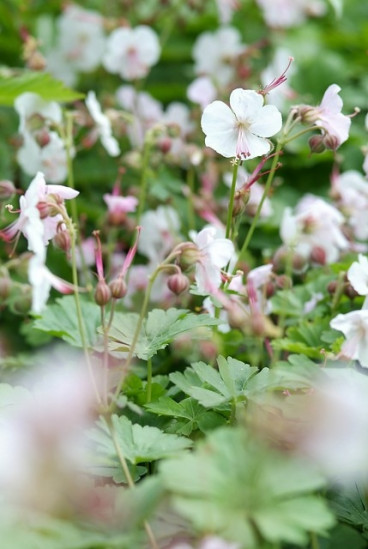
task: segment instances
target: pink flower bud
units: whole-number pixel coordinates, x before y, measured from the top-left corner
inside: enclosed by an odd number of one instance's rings
[[[200,259],[200,252],[197,246],[192,243],[188,242],[181,246],[182,252],[179,258],[180,267],[184,270],[188,269],[195,265]]]
[[[120,277],[113,280],[109,283],[109,286],[111,291],[111,295],[113,299],[120,299],[124,297],[126,295],[127,291],[127,286],[125,280]]]
[[[95,302],[101,307],[105,306],[110,300],[112,296],[112,293],[110,288],[105,281],[106,280],[100,280],[97,284],[94,297],[95,298]]]
[[[189,288],[189,281],[187,277],[183,274],[181,273],[175,273],[169,277],[167,283],[168,287],[174,294],[179,295],[185,291]]]
[[[34,137],[38,145],[42,148],[46,146],[50,143],[51,138],[49,132],[44,128],[42,128],[34,133]]]
[[[10,293],[11,287],[11,281],[9,277],[5,276],[1,276],[0,279],[0,299],[3,300],[7,299]]]
[[[312,249],[310,258],[313,262],[321,265],[325,265],[326,263],[326,254],[325,250],[321,247],[320,246],[316,246]]]
[[[311,152],[314,153],[318,154],[324,152],[326,148],[325,142],[324,141],[324,137],[321,135],[315,135],[311,137],[310,137],[309,141],[308,141]]]
[[[57,232],[53,240],[53,243],[59,248],[65,252],[69,252],[71,245],[71,240],[69,232],[66,230],[62,230]]]

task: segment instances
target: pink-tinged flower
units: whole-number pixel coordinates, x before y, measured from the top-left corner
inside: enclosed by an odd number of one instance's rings
[[[127,197],[111,194],[104,194],[103,198],[107,205],[110,220],[114,220],[114,224],[121,222],[125,219],[125,214],[129,212],[135,212],[138,202],[138,198],[131,196],[125,196]]]
[[[330,326],[334,329],[340,331],[345,335],[346,341],[342,346],[341,351],[341,355],[348,358],[358,360],[363,367],[368,367],[368,309],[364,309],[344,314],[339,314],[330,322]]]
[[[198,257],[196,264],[195,278],[199,291],[207,292],[211,293],[213,288],[218,288],[221,283],[221,269],[227,265],[234,256],[235,251],[233,243],[229,239],[218,237],[216,228],[212,227],[206,227],[198,233],[191,231],[190,236],[198,249]]]
[[[194,44],[193,55],[195,62],[194,72],[200,76],[209,76],[220,88],[228,85],[235,75],[235,61],[237,57],[246,51],[246,45],[241,43],[241,35],[239,31],[232,27],[223,27],[213,32],[205,32],[200,35]]]
[[[163,116],[163,109],[161,103],[154,98],[148,92],[137,92],[133,86],[125,85],[118,88],[116,92],[116,99],[120,106],[133,114],[132,120],[127,122],[127,132],[131,143],[135,146],[141,147],[144,142],[146,132],[161,120]]]
[[[283,242],[293,248],[294,252],[307,260],[311,259],[314,247],[323,250],[325,263],[329,264],[337,261],[342,250],[348,249],[349,243],[342,232],[342,228],[344,221],[343,215],[335,208],[320,198],[312,195],[307,195],[299,202],[294,215],[290,208],[285,208],[284,214],[282,219],[280,233]]]
[[[200,105],[203,110],[208,104],[209,104],[216,99],[217,91],[215,87],[210,78],[203,76],[194,80],[189,86],[187,90],[187,96],[192,102]]]
[[[231,21],[233,14],[240,6],[240,0],[216,0],[217,7],[220,21],[223,24],[227,24]]]
[[[290,64],[293,58],[288,50],[284,48],[278,48],[271,63],[261,74],[261,80],[267,94],[267,101],[282,111],[285,106],[285,102],[293,98],[296,95],[286,82],[287,79],[285,75],[286,71],[288,72],[288,78],[290,78],[294,72],[294,65]]]
[[[45,260],[45,253],[43,254],[36,254],[30,259],[28,269],[28,278],[32,288],[32,312],[36,314],[41,313],[45,306],[49,297],[51,286],[63,294],[70,294],[74,292],[74,286],[55,275],[47,268],[44,262]]]
[[[47,185],[43,173],[38,172],[34,179],[33,179],[24,195],[20,197],[20,214],[17,220],[2,231],[3,236],[8,240],[12,239],[18,232],[22,232],[28,241],[28,249],[38,255],[44,254],[44,248],[55,235],[57,231],[57,227],[62,221],[62,216],[59,214],[52,216],[45,216],[41,219],[40,211],[38,205],[43,204],[54,203],[53,195],[56,197],[56,201],[60,203],[64,200],[75,198],[80,192],[61,185]]]
[[[56,102],[44,100],[39,94],[31,92],[25,92],[17,97],[14,103],[14,107],[20,118],[19,132],[23,134],[26,132],[32,132],[33,127],[37,121],[39,126],[42,124],[50,125],[53,124],[61,124],[62,120],[62,109]],[[34,119],[38,116],[38,121]]]
[[[112,134],[112,130],[110,121],[107,116],[102,113],[101,107],[97,99],[94,91],[89,91],[86,100],[86,105],[96,125],[96,128],[100,138],[102,144],[109,155],[114,157],[120,155],[120,148],[118,142]]]
[[[161,50],[157,34],[148,26],[141,25],[133,29],[129,28],[120,28],[113,31],[107,40],[106,51],[103,60],[103,64],[107,71],[113,73],[117,73],[123,78],[127,80],[132,80],[142,78],[147,75],[150,68],[158,61]]]
[[[337,200],[339,208],[346,217],[348,223],[352,228],[357,239],[365,241],[368,237],[368,217],[366,214],[368,207],[368,183],[361,173],[355,170],[349,170],[341,174],[335,175],[332,179],[332,186],[331,193],[333,198]]]
[[[205,144],[223,156],[228,158],[235,157],[243,159],[249,159],[267,154],[271,148],[271,144],[267,138],[272,136],[279,132],[282,126],[281,114],[274,105],[264,105],[263,97],[259,94],[252,90],[238,89],[233,91],[230,96],[230,107],[220,101],[216,101],[207,106],[204,110],[201,121],[202,129],[206,135]]]

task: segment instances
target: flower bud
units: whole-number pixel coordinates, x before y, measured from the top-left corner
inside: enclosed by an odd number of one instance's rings
[[[109,283],[109,287],[111,291],[111,295],[113,299],[120,299],[124,297],[126,295],[127,291],[127,286],[125,280],[120,277],[113,280]]]
[[[298,274],[303,273],[306,269],[308,265],[308,262],[306,258],[302,255],[298,253],[294,253],[292,259],[292,268],[294,273]]]
[[[290,289],[292,286],[292,281],[290,277],[284,274],[276,277],[276,284],[278,288],[283,289]]]
[[[53,243],[59,248],[65,252],[69,251],[71,247],[71,240],[69,232],[66,230],[62,230],[57,232],[53,239]]]
[[[41,129],[34,132],[34,137],[38,145],[42,148],[46,146],[50,143],[50,135],[48,131],[44,128]]]
[[[344,286],[344,293],[348,298],[352,300],[359,295],[350,283],[349,283]]]
[[[104,280],[100,280],[97,284],[94,295],[95,301],[100,307],[105,306],[110,300],[112,296],[112,293],[110,288]]]
[[[32,304],[32,294],[30,286],[22,286],[14,300],[12,300],[11,307],[14,313],[20,314],[22,315],[26,314],[30,311]]]
[[[337,137],[329,134],[326,134],[324,138],[324,143],[326,147],[327,148],[331,150],[336,150],[339,146],[340,143]]]
[[[325,250],[321,247],[320,246],[316,246],[312,248],[310,259],[311,257],[311,261],[320,265],[325,265],[326,263],[326,254]]]
[[[314,124],[314,122],[318,119],[319,113],[317,108],[315,107],[310,106],[306,105],[301,105],[298,109],[298,114],[301,118],[302,123],[307,124]]]
[[[27,67],[32,70],[37,71],[43,71],[45,68],[47,63],[45,58],[39,51],[35,51],[27,60]]]
[[[39,210],[40,216],[41,219],[45,219],[50,216],[50,204],[45,201],[41,201],[37,203],[37,209]]]
[[[6,201],[10,199],[16,192],[15,186],[14,185],[11,181],[7,180],[4,180],[0,181],[0,201]]]
[[[251,316],[251,322],[250,320],[252,335],[260,337],[264,337],[266,334],[266,327],[263,315],[259,313],[253,313]]]
[[[338,284],[337,280],[334,280],[330,282],[329,283],[327,286],[327,290],[331,295],[335,293],[337,289],[338,285]]]
[[[0,279],[0,300],[4,300],[9,296],[11,288],[11,280],[9,277],[5,276],[1,276]]]
[[[182,251],[178,259],[180,266],[184,271],[188,269],[197,263],[200,258],[200,252],[197,246],[194,243],[188,242],[181,247]]]
[[[183,274],[181,273],[175,273],[169,277],[167,283],[168,287],[174,294],[179,295],[185,291],[188,290],[189,286],[189,281],[187,277]]]
[[[271,298],[274,294],[276,289],[273,281],[268,281],[265,286],[265,294],[267,299]]]
[[[158,146],[160,150],[163,154],[167,154],[170,150],[172,146],[172,140],[168,137],[164,137],[160,139],[158,143]]]
[[[243,330],[246,326],[249,320],[249,316],[247,312],[237,303],[233,302],[232,306],[227,310],[228,318],[228,322],[231,328]]]
[[[326,146],[324,142],[324,137],[320,135],[315,135],[311,137],[310,137],[309,141],[308,141],[311,152],[314,153],[318,154],[324,152],[326,148]]]

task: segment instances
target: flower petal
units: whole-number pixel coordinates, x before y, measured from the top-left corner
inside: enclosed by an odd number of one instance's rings
[[[263,137],[270,137],[274,135],[280,131],[282,126],[282,118],[281,114],[277,108],[273,105],[266,105],[259,111],[257,115],[257,119],[253,122],[251,126],[250,131],[258,136]]]

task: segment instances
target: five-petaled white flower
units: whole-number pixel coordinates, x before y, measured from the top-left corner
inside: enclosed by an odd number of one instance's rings
[[[94,91],[89,91],[86,100],[86,105],[88,109],[91,116],[96,124],[96,128],[101,140],[102,144],[109,155],[114,157],[120,155],[120,148],[118,142],[112,134],[112,130],[110,121],[106,115],[102,113],[101,107],[97,99]]]
[[[255,91],[238,88],[233,91],[230,96],[230,107],[221,101],[215,101],[205,108],[201,120],[202,128],[206,136],[205,144],[226,158],[237,157],[243,159],[249,159],[267,154],[271,148],[271,144],[267,138],[272,136],[279,132],[282,126],[282,117],[278,109],[272,105],[264,105],[263,97]]]

